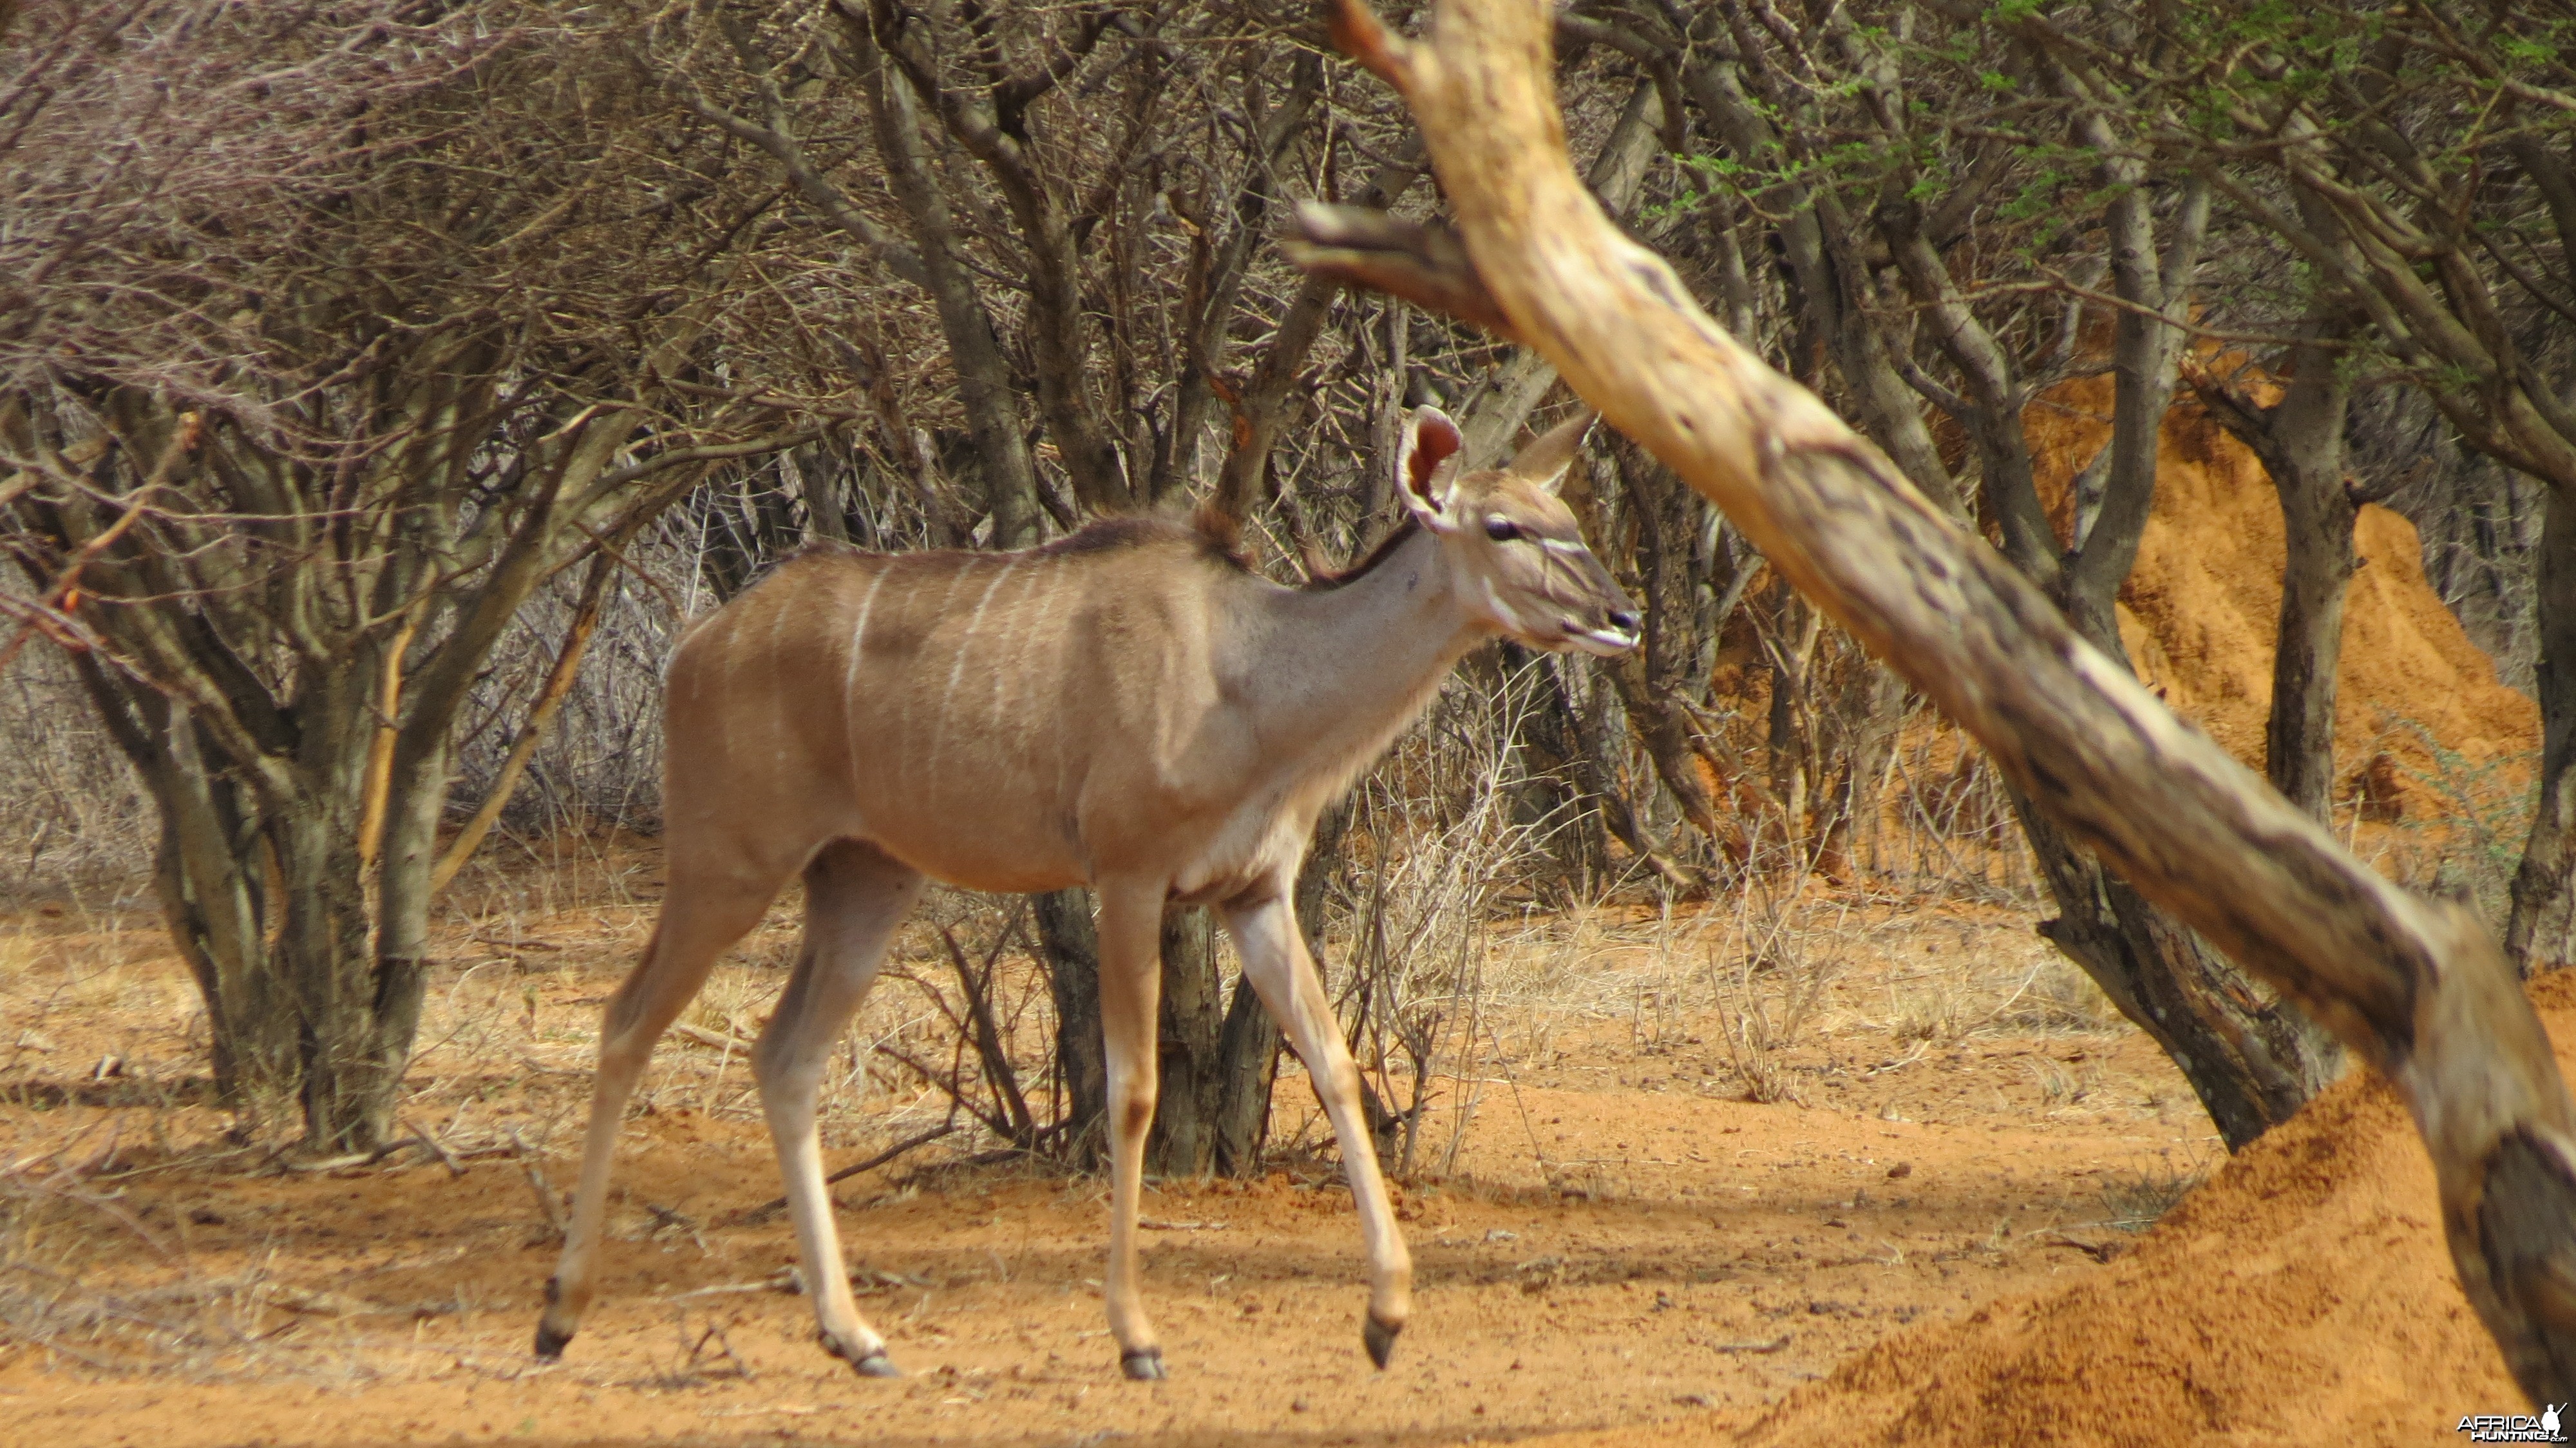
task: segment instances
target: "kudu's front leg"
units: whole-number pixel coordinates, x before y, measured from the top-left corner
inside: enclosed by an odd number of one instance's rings
[[[1301,1060],[1334,1129],[1360,1218],[1370,1267],[1371,1289],[1363,1340],[1373,1362],[1382,1370],[1409,1315],[1410,1257],[1398,1227],[1361,1105],[1360,1081],[1303,938],[1288,895],[1289,882],[1281,881],[1267,898],[1227,907],[1225,920],[1244,962],[1244,975]]]
[[[1100,1004],[1104,1036],[1112,1174],[1112,1227],[1105,1295],[1110,1328],[1120,1347],[1122,1370],[1133,1380],[1158,1380],[1166,1377],[1161,1347],[1141,1303],[1138,1276],[1138,1234],[1143,1156],[1158,1097],[1160,929],[1167,887],[1156,881],[1101,886],[1098,924]]]

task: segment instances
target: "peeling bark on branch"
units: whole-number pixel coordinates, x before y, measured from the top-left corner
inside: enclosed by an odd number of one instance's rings
[[[1502,318],[1507,333],[1544,352],[1583,397],[1707,496],[1800,588],[1981,740],[2013,783],[2137,888],[2304,1006],[2396,1084],[2415,1117],[2439,1176],[2445,1226],[2464,1288],[2534,1401],[2576,1397],[2576,1115],[2544,1034],[2497,947],[2465,909],[2408,895],[2339,847],[2324,828],[2163,707],[2128,673],[2082,640],[2032,583],[1920,494],[1885,456],[1710,321],[1664,263],[1610,226],[1572,171],[1553,94],[1548,9],[1529,0],[1445,0],[1426,43],[1404,42],[1347,0],[1333,26],[1342,45],[1405,94],[1458,218],[1455,236],[1406,250],[1407,234],[1339,218],[1307,234],[1341,275],[1403,282],[1407,297],[1457,297],[1457,316]]]

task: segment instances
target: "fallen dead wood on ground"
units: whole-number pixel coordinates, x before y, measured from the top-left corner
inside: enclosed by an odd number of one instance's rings
[[[2416,898],[2383,878],[2079,637],[2041,592],[1975,535],[1928,503],[1878,449],[1724,332],[1695,303],[1669,267],[1609,223],[1573,171],[1553,93],[1550,7],[1536,0],[1441,0],[1425,42],[1395,37],[1357,0],[1341,0],[1334,31],[1343,48],[1401,92],[1417,118],[1458,224],[1455,232],[1340,208],[1305,208],[1291,256],[1302,265],[1479,322],[1539,350],[1586,401],[1722,508],[1772,565],[1974,735],[2018,787],[2138,889],[2300,1004],[2397,1085],[2439,1175],[2445,1232],[2464,1289],[2534,1402],[2576,1399],[2576,1113],[2536,1017],[2493,939],[2464,907]]]
[[[747,1056],[752,1048],[752,1043],[741,1038],[712,1031],[684,1022],[670,1026],[669,1032],[692,1042],[711,1048],[742,1053]]]

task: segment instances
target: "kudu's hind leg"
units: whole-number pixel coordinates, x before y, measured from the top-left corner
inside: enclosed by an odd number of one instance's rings
[[[605,1007],[592,1106],[572,1212],[558,1266],[546,1289],[546,1307],[534,1338],[536,1355],[555,1359],[574,1334],[595,1290],[595,1270],[613,1154],[625,1106],[659,1037],[701,988],[716,957],[757,923],[777,889],[779,879],[760,879],[757,871],[699,871],[674,862],[658,923],[638,965],[624,980]]]
[[[882,1339],[858,1314],[834,1223],[817,1134],[815,1102],[834,1042],[876,978],[890,937],[923,892],[924,877],[868,845],[846,840],[828,847],[806,868],[806,933],[796,968],[754,1050],[753,1063],[785,1185],[807,1284],[825,1348],[866,1376],[897,1376]]]
[[[1159,1380],[1167,1375],[1157,1337],[1140,1301],[1137,1240],[1143,1155],[1158,1096],[1160,929],[1166,889],[1159,880],[1147,885],[1102,886],[1099,890],[1099,976],[1112,1166],[1112,1227],[1105,1297],[1110,1326],[1120,1348],[1122,1370],[1133,1380]]]
[[[1277,894],[1257,902],[1227,908],[1226,923],[1244,963],[1244,974],[1301,1060],[1334,1129],[1362,1225],[1372,1280],[1363,1341],[1375,1365],[1384,1369],[1409,1314],[1410,1257],[1398,1227],[1361,1106],[1360,1080],[1304,942],[1283,881]]]

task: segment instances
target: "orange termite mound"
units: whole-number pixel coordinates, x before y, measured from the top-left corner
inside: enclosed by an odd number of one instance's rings
[[[1960,1322],[1900,1334],[1863,1353],[1743,1429],[1733,1441],[1766,1446],[1836,1440],[1907,1445],[2112,1444],[2143,1448],[2237,1439],[2297,1444],[2449,1441],[2462,1415],[2530,1411],[2457,1285],[2441,1235],[2433,1173],[2401,1106],[2382,1081],[2357,1072],[2225,1165],[2120,1260],[2060,1292],[1995,1302]],[[2576,1069],[2576,977],[2561,973],[2536,981],[2532,993],[2565,1069]]]
[[[2261,767],[2285,549],[2283,519],[2269,478],[2251,452],[2221,430],[2185,398],[2169,412],[2162,432],[2157,493],[2134,570],[2122,595],[2124,639],[2142,679],[2243,761]],[[2539,717],[2533,701],[2499,682],[2492,662],[2468,637],[2427,580],[2414,524],[2386,507],[2364,507],[2355,536],[2360,565],[2351,582],[2339,682],[2337,744],[2338,797],[2349,800],[2376,764],[2382,793],[2391,767],[2410,786],[2429,765],[2427,741],[2479,765],[2530,753],[2539,745]],[[2029,412],[2029,433],[2040,465],[2043,496],[2062,501],[2070,476],[2108,439],[2111,381],[2102,377],[2062,386]]]
[[[2356,1072],[2224,1165],[2121,1257],[2055,1291],[1997,1299],[1960,1321],[1915,1327],[1885,1339],[1758,1416],[1543,1438],[1550,1448],[1637,1448],[1678,1441],[1781,1448],[1820,1443],[1946,1448],[2015,1444],[2158,1448],[2225,1442],[2303,1445],[2452,1442],[2462,1416],[2531,1412],[2458,1286],[2441,1235],[2434,1174],[2400,1103],[2378,1077]],[[2576,971],[2539,978],[2531,993],[2565,1070],[2576,1070]]]

